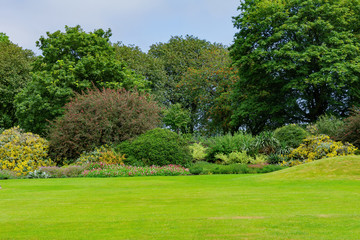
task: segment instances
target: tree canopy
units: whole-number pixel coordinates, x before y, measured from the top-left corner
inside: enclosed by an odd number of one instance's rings
[[[188,104],[187,108],[191,110],[193,121],[204,131],[211,133],[225,133],[237,131],[237,127],[230,124],[232,112],[231,107],[231,93],[234,83],[238,80],[238,76],[236,70],[230,67],[231,61],[227,47],[220,45],[214,45],[209,49],[202,50],[198,60],[202,64],[196,67],[191,67],[184,73],[180,82],[177,86],[179,91],[182,93],[182,97]]]
[[[234,89],[232,123],[246,128],[256,134],[266,128],[273,128],[288,123],[302,122],[302,123],[315,121],[322,114],[329,113],[344,117],[352,105],[359,105],[360,100],[360,0],[243,0],[239,8],[241,12],[234,20],[234,24],[238,31],[235,36],[234,44],[231,48],[231,55],[235,65],[239,69],[239,78]]]
[[[80,26],[72,27],[65,26],[65,32],[58,31],[51,33],[47,32],[47,37],[42,36],[36,44],[42,52],[42,56],[38,57],[33,66],[33,72],[32,81],[16,96],[16,115],[20,121],[20,125],[27,130],[40,134],[44,132],[47,125],[47,121],[51,120],[63,114],[63,106],[73,97],[75,92],[81,93],[89,88],[95,87],[100,88],[104,87],[116,89],[124,88],[129,89],[136,87],[139,91],[148,89],[148,81],[137,75],[132,71],[126,68],[126,65],[115,59],[115,52],[110,42],[111,30],[106,31],[99,29],[88,33],[82,30]]]
[[[167,77],[162,60],[154,57],[151,55],[143,52],[138,46],[132,45],[125,45],[120,42],[113,45],[115,49],[116,59],[127,64],[127,67],[132,70],[137,74],[144,77],[145,80],[149,82],[149,87],[151,88],[151,92],[155,99],[156,100],[162,103],[166,103],[166,95],[164,87],[167,80]]]
[[[30,79],[31,64],[34,58],[34,55],[32,51],[23,49],[17,45],[11,42],[6,35],[0,33],[0,128],[11,128],[17,124],[17,120],[15,116],[15,107],[13,103],[16,94],[19,93],[26,84]]]
[[[230,105],[227,94],[233,73],[229,66],[231,62],[226,47],[220,44],[210,42],[188,35],[184,37],[180,36],[173,37],[166,43],[159,43],[155,44],[150,47],[149,54],[154,57],[163,61],[164,66],[167,76],[167,81],[164,87],[164,90],[168,105],[180,103],[182,107],[190,112],[190,120],[186,129],[191,133],[200,129],[205,130],[219,130],[230,131],[229,121],[225,119],[230,119],[229,111]],[[217,124],[221,125],[225,124],[221,127],[216,127]]]
[[[182,94],[178,91],[176,87],[181,80],[183,74],[187,71],[189,67],[198,67],[202,64],[198,60],[202,50],[210,47],[211,43],[205,40],[200,39],[194,36],[186,35],[186,37],[178,36],[171,37],[167,43],[160,43],[154,44],[150,47],[149,54],[157,59],[163,61],[165,71],[167,75],[167,79],[166,83],[164,87],[165,95],[167,100],[167,104],[181,103]],[[184,107],[186,105],[182,104]]]

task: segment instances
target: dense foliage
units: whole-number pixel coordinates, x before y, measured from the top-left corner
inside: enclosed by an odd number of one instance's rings
[[[39,167],[51,165],[51,161],[48,157],[48,142],[42,138],[38,135],[30,133],[26,133],[22,130],[17,127],[13,127],[15,128],[8,129],[1,133],[0,138],[0,169],[7,170],[12,170],[20,176],[25,175],[29,172],[38,169]]]
[[[136,92],[131,92],[124,90],[100,89],[94,89],[82,94],[76,94],[72,101],[66,104],[64,116],[59,118],[52,122],[49,134],[51,153],[60,158],[65,158],[76,159],[83,151],[90,151],[97,147],[107,144],[115,144],[141,134],[148,130],[156,127],[160,121],[160,109],[155,102],[152,101],[150,96]]]
[[[360,17],[360,0],[287,0],[281,1],[243,0],[239,8],[241,12],[234,20],[235,27],[239,30],[235,37],[235,41],[231,49],[231,53],[234,63],[238,68],[240,79],[236,84],[233,96],[234,108],[233,124],[245,127],[254,134],[258,133],[267,128],[277,128],[287,123],[306,122],[312,122],[325,113],[331,113],[344,116],[352,105],[359,106],[360,72]]]
[[[290,124],[279,128],[274,131],[274,136],[283,144],[290,147],[295,148],[299,146],[306,137],[310,135],[308,132],[301,127],[297,125],[293,124]]]
[[[202,174],[245,174],[266,173],[276,171],[286,168],[286,166],[274,165],[254,165],[254,166],[243,164],[238,164],[222,165],[200,161],[200,162],[195,163],[192,167],[189,168],[190,173],[191,173],[195,175]]]
[[[123,177],[146,176],[172,176],[185,175],[189,175],[189,170],[181,166],[174,165],[160,166],[150,166],[138,167],[134,166],[114,165],[103,164],[92,164],[80,175],[86,177]]]
[[[241,0],[240,13],[234,20],[237,31],[234,43],[230,48],[189,35],[171,37],[168,42],[153,44],[147,54],[136,46],[110,42],[111,31],[97,30],[87,33],[79,26],[65,28],[65,32],[57,31],[41,37],[37,43],[42,55],[34,57],[32,52],[12,44],[5,33],[0,33],[0,178],[12,178],[14,173],[22,177],[36,178],[94,176],[92,177],[190,174],[184,167],[191,167],[190,172],[194,174],[267,172],[280,169],[282,165],[291,166],[326,157],[353,154],[360,145],[360,111],[358,107],[360,100],[360,0]],[[48,144],[44,137],[50,141],[49,155],[61,168],[53,166],[48,156]],[[39,134],[25,133],[19,128],[8,129],[18,124],[26,130]],[[348,118],[350,106],[354,111]]]
[[[343,127],[338,130],[337,129],[337,134],[336,139],[338,139],[344,142],[349,142],[356,146],[358,148],[360,148],[360,109],[353,109],[351,115],[347,118],[344,120],[344,124]]]
[[[154,96],[156,100],[162,103],[166,102],[165,86],[167,79],[166,71],[165,70],[164,65],[161,59],[153,57],[152,55],[142,52],[140,48],[136,46],[132,45],[127,46],[119,42],[113,45],[115,49],[115,58],[120,61],[126,63],[128,68],[134,71],[138,75],[142,76],[149,84],[149,88],[151,88],[151,92]]]
[[[124,159],[125,159],[124,155],[119,154],[114,151],[108,146],[102,146],[94,149],[93,151],[87,152],[82,153],[78,159],[76,160],[76,164],[83,165],[81,164],[88,163],[101,163],[99,162],[106,164],[123,164]]]
[[[211,162],[216,162],[216,154],[223,154],[227,155],[235,151],[241,152],[244,151],[248,153],[255,154],[255,139],[252,135],[241,132],[238,132],[233,135],[229,134],[218,136],[212,137],[207,140],[206,144],[208,147],[206,151],[207,155],[206,159]]]
[[[182,107],[180,103],[175,103],[177,104],[173,104],[168,108],[164,110],[162,120],[165,126],[178,133],[185,133],[189,132],[189,127],[188,127],[191,120],[190,113],[187,109],[182,108]]]
[[[145,133],[141,135],[135,139],[131,141],[127,141],[122,143],[118,146],[118,152],[125,154],[126,159],[125,163],[130,165],[137,164],[141,164],[149,166],[153,165],[162,166],[166,165],[173,164],[184,166],[188,166],[190,164],[191,158],[190,152],[188,148],[187,143],[181,136],[169,130],[165,129],[156,128]]]
[[[232,115],[231,102],[231,93],[234,83],[238,81],[238,75],[234,68],[230,67],[231,63],[228,50],[223,45],[213,45],[208,48],[201,51],[197,61],[200,62],[199,66],[191,66],[183,75],[177,87],[178,91],[182,93],[182,105],[191,112],[193,125],[199,129],[203,134],[216,133],[220,133],[224,134],[230,132],[234,132],[238,130],[238,126],[234,126],[230,124]]]
[[[0,41],[0,128],[11,128],[17,124],[17,120],[15,114],[14,98],[30,80],[31,63],[32,63],[34,57],[32,52],[29,50],[25,50],[9,41]]]
[[[42,53],[36,60],[34,64],[32,81],[16,96],[16,116],[18,117],[20,125],[27,130],[43,134],[47,124],[47,120],[51,120],[63,114],[63,106],[73,97],[75,92],[79,93],[94,86],[99,88],[106,87],[116,89],[124,88],[129,89],[136,87],[140,90],[147,89],[147,81],[126,68],[124,64],[115,59],[115,52],[109,40],[111,34],[110,30],[106,31],[99,29],[93,32],[87,33],[78,26],[74,27],[66,27],[64,32],[57,31],[53,33],[47,32],[47,37],[41,37],[37,44]]]
[[[343,156],[354,154],[357,149],[356,147],[349,143],[344,144],[341,142],[331,140],[329,136],[323,135],[318,135],[316,136],[311,136],[305,139],[301,145],[297,148],[291,151],[289,155],[290,160],[284,164],[291,166],[313,161],[319,159],[328,157]]]
[[[309,131],[313,134],[317,135],[322,134],[330,136],[332,139],[336,139],[339,133],[343,129],[344,125],[344,121],[337,117],[333,115],[324,115],[319,117],[317,121],[315,123],[308,126]]]

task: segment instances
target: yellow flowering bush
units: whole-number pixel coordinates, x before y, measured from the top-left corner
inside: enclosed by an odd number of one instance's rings
[[[14,127],[3,131],[0,135],[0,169],[14,171],[19,176],[25,175],[29,172],[36,170],[40,167],[53,165],[51,161],[48,157],[48,142],[44,139],[37,135],[29,132],[25,133],[18,127]]]
[[[76,161],[76,164],[91,163],[100,162],[108,164],[122,164],[125,159],[125,155],[122,155],[114,152],[109,146],[105,145],[98,148],[96,148],[91,152],[85,152],[82,154],[80,156]]]
[[[303,143],[297,148],[291,151],[288,156],[290,160],[287,162],[283,162],[283,165],[293,166],[323,158],[339,156],[343,156],[353,154],[358,149],[350,143],[342,144],[344,143],[331,140],[329,136],[325,135],[314,135],[316,136],[311,136],[303,140]]]

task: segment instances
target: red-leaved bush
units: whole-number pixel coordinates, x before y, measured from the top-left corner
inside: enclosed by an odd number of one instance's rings
[[[344,120],[344,126],[337,133],[337,135],[336,139],[345,142],[343,143],[348,142],[352,144],[358,148],[360,148],[360,109],[358,108],[353,108],[350,116]]]
[[[160,114],[161,108],[152,99],[149,95],[136,92],[131,92],[124,90],[100,89],[95,89],[81,94],[76,94],[74,98],[65,107],[65,111],[64,116],[53,121],[50,125],[48,138],[50,143],[50,152],[54,159],[76,159],[83,151],[90,151],[97,147],[108,144],[118,143],[141,134],[156,127],[160,121]]]

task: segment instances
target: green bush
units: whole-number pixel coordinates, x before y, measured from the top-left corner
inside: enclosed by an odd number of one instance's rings
[[[193,165],[195,166],[192,166],[189,168],[189,172],[192,174],[197,175],[201,174],[203,172],[203,168],[201,166]]]
[[[221,165],[213,163],[211,163],[203,161],[201,161],[194,163],[190,168],[190,173],[195,174],[237,174],[260,173],[266,173],[279,170],[286,168],[286,166],[274,165],[260,165],[252,166],[244,164],[239,164]]]
[[[213,163],[211,163],[203,161],[199,161],[199,162],[194,163],[190,169],[190,173],[192,168],[193,169],[202,169],[202,172],[199,174],[242,174],[249,173],[250,169],[246,164],[239,164],[221,165]]]
[[[319,118],[314,124],[309,126],[309,130],[312,134],[317,135],[324,134],[329,136],[333,139],[335,139],[338,133],[344,126],[344,121],[337,117],[332,115],[324,115],[319,117]]]
[[[257,168],[256,172],[259,173],[267,173],[276,171],[281,170],[286,168],[286,166],[276,165],[265,165],[265,166],[261,168]]]
[[[252,135],[241,132],[238,132],[233,135],[229,134],[221,136],[212,137],[208,139],[205,143],[208,147],[206,151],[207,155],[206,159],[210,162],[216,162],[216,155],[219,154],[229,155],[232,152],[238,151],[239,152],[246,151],[249,155],[255,154],[255,139]]]
[[[267,160],[266,158],[267,163],[272,164],[280,164],[285,161],[285,162],[289,160],[288,159],[287,155],[285,155],[277,153],[274,153],[267,155]]]
[[[191,161],[191,155],[186,141],[182,137],[175,133],[169,130],[165,129],[156,128],[145,133],[139,136],[133,140],[126,141],[122,143],[117,146],[117,151],[125,155],[126,158],[130,158],[133,161],[141,161],[144,165],[151,166],[151,165],[162,166],[166,165],[173,164],[184,166],[188,166]],[[129,163],[125,161],[125,165]]]
[[[0,180],[5,179],[16,179],[17,177],[16,173],[12,171],[4,169],[5,170],[1,170],[0,168]]]
[[[274,131],[274,136],[283,144],[290,147],[294,148],[298,147],[301,143],[303,139],[310,135],[308,132],[299,126],[294,124],[290,124],[279,128]]]

